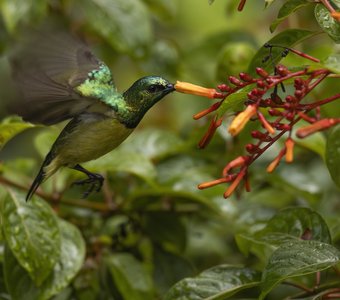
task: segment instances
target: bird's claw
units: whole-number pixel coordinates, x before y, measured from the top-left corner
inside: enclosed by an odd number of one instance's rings
[[[93,191],[99,192],[103,184],[104,178],[104,177],[99,174],[91,173],[93,174],[89,174],[87,179],[79,180],[72,183],[72,187],[74,185],[90,185],[88,189],[84,192],[82,197],[83,199],[88,197]]]

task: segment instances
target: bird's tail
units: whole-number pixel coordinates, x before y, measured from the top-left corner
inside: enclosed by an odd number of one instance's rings
[[[53,158],[52,152],[49,152],[46,157],[38,173],[30,187],[30,188],[26,196],[26,201],[30,200],[30,199],[36,191],[42,182],[49,178],[52,174],[56,172],[57,168],[54,167],[53,160],[54,156]]]

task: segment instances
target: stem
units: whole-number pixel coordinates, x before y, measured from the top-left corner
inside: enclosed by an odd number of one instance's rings
[[[37,195],[45,200],[50,203],[55,204],[58,199],[61,203],[61,204],[79,207],[95,210],[103,212],[115,211],[117,209],[113,207],[109,207],[107,204],[84,200],[70,199],[57,198],[41,191],[37,190],[36,193]],[[19,184],[8,179],[4,177],[0,176],[0,183],[7,186],[12,187],[14,187],[21,190],[27,191],[27,187]]]
[[[336,94],[330,97],[310,104],[303,104],[299,105],[299,108],[306,110],[310,110],[314,109],[319,106],[329,103],[339,98],[340,98],[340,93],[338,94]]]

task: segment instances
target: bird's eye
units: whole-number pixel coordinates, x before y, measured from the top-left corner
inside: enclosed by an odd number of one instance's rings
[[[151,85],[147,88],[148,92],[153,93],[163,90],[163,86],[159,85]]]

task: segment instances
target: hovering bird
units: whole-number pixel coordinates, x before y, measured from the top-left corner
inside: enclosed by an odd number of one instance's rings
[[[10,58],[13,71],[13,77],[19,91],[20,96],[14,106],[17,114],[21,116],[26,121],[37,124],[52,125],[68,119],[71,119],[61,132],[43,161],[42,165],[27,194],[26,200],[29,200],[43,181],[50,177],[60,168],[66,166],[87,174],[86,179],[75,182],[77,184],[88,184],[90,188],[85,192],[84,197],[88,196],[94,190],[99,191],[103,183],[104,178],[99,174],[93,173],[82,167],[81,163],[96,159],[112,150],[122,143],[137,126],[145,114],[151,107],[165,96],[175,90],[174,85],[162,77],[156,76],[149,76],[138,79],[132,86],[122,93],[118,92],[113,81],[111,72],[107,65],[96,57],[85,43],[70,35],[65,33],[36,34],[30,41],[24,42]]]

